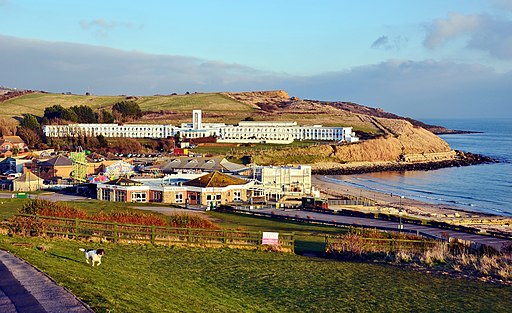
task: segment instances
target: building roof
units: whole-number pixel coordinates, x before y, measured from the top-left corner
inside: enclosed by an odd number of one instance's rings
[[[216,171],[215,171],[184,183],[182,184],[184,185],[204,188],[209,187],[224,187],[232,185],[243,185],[247,183],[246,180],[229,175]]]
[[[72,161],[68,157],[60,155],[45,161],[44,161],[38,164],[41,166],[71,166],[73,165]]]
[[[161,167],[162,171],[166,173],[172,172],[176,170],[190,170],[215,171],[233,171],[241,169],[245,167],[231,162],[230,162],[224,158],[218,157],[177,157],[170,160]]]
[[[28,172],[15,179],[14,180],[14,181],[19,182],[35,182],[39,180],[41,181],[44,180],[31,172]]]
[[[3,136],[3,138],[1,138],[5,141],[8,141],[12,143],[24,143],[22,144],[26,143],[20,138],[22,137],[16,136]]]
[[[125,186],[142,186],[143,184],[143,183],[126,178],[122,177],[121,177],[114,180],[104,183],[110,185]]]

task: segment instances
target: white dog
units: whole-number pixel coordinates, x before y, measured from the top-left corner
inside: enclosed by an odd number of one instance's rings
[[[92,265],[93,267],[96,262],[98,267],[101,263],[101,258],[105,253],[104,249],[96,249],[98,250],[80,248],[79,250],[83,252],[85,252],[85,256],[87,264],[90,264],[89,260],[90,260]]]

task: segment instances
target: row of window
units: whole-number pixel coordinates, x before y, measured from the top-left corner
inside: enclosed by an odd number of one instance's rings
[[[147,202],[147,192],[131,192],[131,202]],[[119,190],[115,190],[114,192],[115,202],[126,202],[127,198],[127,194],[126,191]],[[110,189],[102,189],[101,194],[102,200],[110,201],[112,193]],[[175,193],[175,203],[182,204],[185,200],[184,193]],[[207,194],[206,198],[208,202],[214,200],[221,201],[221,194],[217,194],[213,195],[211,194]],[[154,192],[152,200],[156,202],[162,202],[162,192]],[[233,191],[233,201],[241,201],[241,191]],[[196,195],[191,193],[191,200],[195,200]]]

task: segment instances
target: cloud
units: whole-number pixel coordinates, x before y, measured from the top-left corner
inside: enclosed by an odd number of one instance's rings
[[[83,20],[79,22],[80,26],[83,30],[92,31],[94,35],[102,39],[107,38],[109,34],[112,30],[117,28],[134,29],[140,29],[144,26],[126,22],[107,21],[103,19],[96,19],[89,21]]]
[[[350,101],[374,107],[380,107],[390,112],[413,117],[459,117],[512,116],[512,112],[509,108],[512,98],[511,88],[512,72],[498,73],[493,68],[472,64],[462,64],[429,60],[420,61],[394,60],[334,72],[308,76],[296,76],[258,70],[244,65],[184,56],[168,55],[158,55],[80,44],[31,40],[0,35],[2,54],[0,58],[0,83],[5,86],[56,92],[70,92],[82,94],[89,90],[96,94],[116,95],[120,94],[143,95],[196,92],[270,90],[285,89],[290,95],[308,99]]]
[[[467,38],[466,45],[467,48],[483,51],[496,58],[501,59],[512,59],[512,23],[510,19],[494,17],[486,14],[472,15],[467,15],[456,13],[450,13],[447,18],[436,20],[426,27],[427,33],[424,42],[424,46],[430,49],[435,49],[441,47],[453,39],[462,37]]]
[[[497,73],[493,68],[472,64],[461,64],[450,62],[440,62],[432,60],[417,61],[403,60],[389,60],[381,63],[356,67],[349,70],[322,74],[286,82],[284,89],[292,95],[310,99],[341,100],[350,101],[370,106],[383,108],[387,111],[407,116],[419,118],[426,117],[489,117],[504,116],[512,117],[509,106],[512,101],[512,95],[509,91],[511,87],[512,72],[504,73]]]
[[[383,35],[378,38],[372,43],[371,48],[375,49],[396,50],[400,50],[408,41],[408,39],[401,36],[397,36],[391,39],[387,36]]]
[[[381,36],[374,41],[371,46],[373,48],[377,48],[388,45],[389,40],[390,39],[386,36]]]
[[[494,5],[498,8],[503,10],[512,11],[512,0],[494,0]]]
[[[2,56],[0,60],[0,82],[9,86],[59,92],[69,91],[82,94],[88,87],[98,94],[147,94],[198,91],[248,90],[256,84],[270,88],[275,87],[272,82],[279,79],[278,75],[256,70],[246,66],[183,56],[150,54],[89,45],[31,40],[0,35],[0,45],[2,49]],[[269,80],[270,75],[273,79]]]

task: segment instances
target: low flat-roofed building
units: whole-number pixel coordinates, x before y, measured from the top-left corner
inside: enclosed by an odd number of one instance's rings
[[[267,199],[273,198],[278,199],[284,196],[295,196],[299,197],[313,194],[313,187],[311,181],[311,166],[305,165],[296,166],[254,166],[254,178],[260,182]]]

